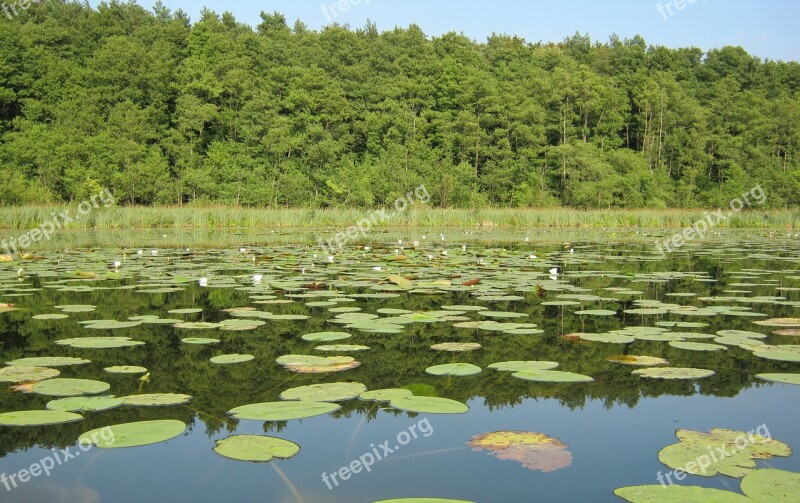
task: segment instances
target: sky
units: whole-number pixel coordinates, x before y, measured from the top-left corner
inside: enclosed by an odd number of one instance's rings
[[[796,26],[800,17],[800,0],[483,0],[185,0],[161,0],[171,10],[184,9],[195,22],[204,6],[219,13],[230,11],[239,21],[255,26],[260,22],[259,13],[277,11],[285,15],[290,26],[299,18],[310,28],[317,30],[331,23],[348,24],[354,28],[361,27],[369,20],[374,21],[380,31],[417,24],[429,35],[439,35],[451,31],[461,32],[482,43],[492,32],[520,36],[531,42],[558,42],[576,33],[589,34],[594,41],[606,42],[610,34],[615,33],[622,38],[642,35],[648,44],[672,47],[699,47],[704,50],[731,45],[744,47],[749,53],[764,59],[800,61],[800,31]],[[137,0],[140,5],[150,8],[156,0]],[[95,0],[89,3],[96,6],[99,2]]]

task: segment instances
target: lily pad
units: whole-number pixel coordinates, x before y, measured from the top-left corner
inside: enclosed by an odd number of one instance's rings
[[[638,366],[644,366],[665,365],[669,363],[667,360],[662,358],[649,356],[625,355],[615,355],[608,358],[609,362]]]
[[[29,358],[23,358],[11,361],[6,363],[11,366],[42,367],[57,367],[87,364],[92,362],[86,359],[70,357],[31,357]]]
[[[727,346],[716,344],[703,343],[680,341],[672,341],[668,343],[673,348],[695,351],[714,351],[727,350]]]
[[[360,399],[368,401],[390,401],[396,399],[412,396],[413,392],[410,390],[403,388],[390,388],[386,389],[383,389],[368,391],[359,395]]]
[[[55,344],[69,346],[74,348],[87,349],[108,349],[130,347],[144,345],[144,342],[131,340],[129,337],[85,337],[83,338],[66,339],[55,341]]]
[[[49,410],[75,412],[96,412],[108,410],[121,406],[125,400],[121,398],[105,396],[87,397],[80,396],[76,397],[70,397],[54,400],[47,403],[46,408]]]
[[[168,406],[179,405],[187,403],[193,398],[190,395],[180,394],[154,393],[156,394],[149,394],[133,395],[122,397],[125,405],[134,406],[150,407],[157,406]]]
[[[7,412],[0,414],[0,426],[42,426],[60,424],[75,422],[82,420],[84,416],[70,412],[65,411],[43,410],[30,410],[24,411]]]
[[[255,356],[247,354],[227,354],[225,355],[220,355],[210,358],[211,363],[218,364],[232,364],[241,363],[254,360]]]
[[[676,435],[681,442],[664,447],[658,454],[659,460],[668,466],[698,476],[710,477],[719,473],[732,477],[741,477],[757,468],[754,459],[768,459],[774,456],[789,456],[792,452],[789,446],[776,440],[754,433],[716,428],[707,433],[684,429],[677,430]],[[718,458],[715,462],[710,461],[707,466],[698,466],[701,456],[710,456],[709,452]]]
[[[120,424],[91,430],[81,435],[78,440],[82,445],[94,445],[100,448],[122,448],[140,446],[164,442],[180,435],[186,430],[186,424],[177,420],[154,420]]]
[[[274,458],[286,459],[292,457],[300,451],[300,446],[292,442],[275,437],[251,435],[234,435],[218,441],[213,450],[222,456],[237,460],[255,462],[267,462]]]
[[[32,391],[35,393],[50,396],[58,396],[63,397],[87,395],[92,395],[102,393],[110,389],[110,385],[104,382],[93,380],[65,378],[56,378],[39,382],[32,385]]]
[[[104,371],[114,374],[142,374],[147,372],[149,370],[147,368],[139,366],[113,366],[104,368]]]
[[[333,402],[354,399],[366,391],[366,386],[360,383],[338,382],[334,383],[329,383],[308,385],[288,389],[281,393],[280,398],[284,400],[295,400],[312,401]]]
[[[647,378],[668,379],[699,379],[712,376],[716,373],[711,370],[692,368],[668,367],[652,367],[654,368],[638,369],[633,371],[632,374]]]
[[[784,373],[767,373],[763,374],[757,374],[756,377],[765,381],[796,385],[800,385],[800,374]]]
[[[205,345],[216,344],[220,342],[220,339],[210,338],[182,338],[181,342],[192,345]]]
[[[648,485],[624,487],[614,490],[614,494],[626,501],[633,503],[686,503],[690,502],[715,503],[755,503],[752,499],[737,493],[710,488],[692,486],[666,485]]]
[[[467,444],[475,451],[485,450],[502,460],[515,460],[529,470],[546,472],[550,472],[570,466],[573,460],[573,456],[567,449],[567,445],[559,440],[540,433],[519,431],[499,431],[474,436]]]
[[[465,413],[470,409],[466,404],[450,399],[436,397],[416,396],[407,396],[401,398],[391,399],[389,405],[395,408],[411,412],[439,414],[458,414]]]
[[[426,368],[425,372],[430,374],[442,376],[465,376],[474,375],[479,373],[483,370],[476,365],[465,363],[452,363],[450,364],[446,364],[433,366]]]
[[[539,382],[566,383],[582,383],[595,381],[592,377],[576,373],[552,370],[526,370],[516,372],[511,375],[514,377],[520,379]]]
[[[320,351],[331,352],[351,352],[369,350],[370,348],[369,346],[357,345],[337,344],[339,345],[323,345],[317,346],[313,349]]]
[[[250,404],[231,409],[228,413],[237,419],[268,421],[283,421],[307,418],[327,414],[338,410],[341,406],[335,403],[306,401],[285,401],[281,402],[269,402]]]
[[[360,362],[349,356],[336,356],[326,357],[303,355],[285,355],[278,358],[276,362],[284,366],[289,370],[300,373],[330,373],[343,371],[355,368],[359,366]]]
[[[431,349],[439,351],[458,352],[470,351],[480,349],[481,345],[477,343],[464,343],[449,342],[445,343],[441,343],[437,344],[431,346]]]
[[[352,337],[352,335],[348,333],[344,332],[318,332],[306,334],[301,337],[303,340],[315,342],[327,342],[346,339]]]
[[[13,365],[0,369],[0,382],[16,382],[14,383],[41,381],[57,377],[60,373],[60,370],[45,367],[17,366]]]
[[[742,492],[757,502],[772,502],[797,503],[800,499],[800,474],[777,469],[761,469],[752,472],[745,476],[741,483]]]
[[[500,362],[491,364],[487,367],[500,371],[521,372],[543,370],[551,370],[558,367],[560,363],[547,361],[508,361],[506,362]]]

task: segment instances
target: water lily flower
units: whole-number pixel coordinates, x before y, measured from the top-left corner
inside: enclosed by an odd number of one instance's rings
[[[207,287],[208,285],[208,279],[207,277],[203,277],[202,279],[201,277],[198,283],[200,287]]]
[[[260,274],[256,274],[252,276],[252,278],[254,283],[259,283],[262,281],[263,277],[264,276]]]

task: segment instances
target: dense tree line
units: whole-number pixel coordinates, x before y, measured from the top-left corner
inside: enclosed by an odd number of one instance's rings
[[[800,189],[800,64],[761,60],[734,46],[708,51],[648,46],[641,37],[594,42],[579,33],[559,43],[530,43],[516,36],[494,35],[481,44],[455,32],[432,38],[415,25],[380,33],[372,23],[357,29],[334,25],[316,33],[299,21],[290,27],[283,15],[262,13],[262,22],[254,28],[239,22],[230,14],[205,10],[197,22],[158,3],[152,12],[132,3],[106,2],[95,9],[83,3],[49,0],[0,22],[0,204],[79,200],[108,186],[124,204],[179,204],[213,202],[265,206],[383,205],[425,183],[436,206],[698,207],[722,205],[759,183],[765,189],[770,207],[796,206]]]

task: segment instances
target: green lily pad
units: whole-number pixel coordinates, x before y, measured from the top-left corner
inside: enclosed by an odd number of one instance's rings
[[[664,447],[658,454],[659,460],[671,468],[678,469],[694,475],[710,477],[719,473],[732,477],[741,477],[757,468],[754,459],[768,459],[774,456],[789,456],[792,452],[789,446],[776,440],[754,433],[716,428],[707,433],[684,429],[677,430],[676,435],[681,442]],[[710,457],[710,452],[718,458],[715,462],[710,458],[708,463],[703,463],[700,456]]]
[[[771,382],[776,382],[780,383],[789,384],[800,385],[800,374],[786,373],[766,373],[764,374],[757,374],[756,377],[763,380]]]
[[[333,341],[346,339],[352,337],[352,335],[348,333],[342,332],[318,332],[316,333],[312,333],[306,334],[301,337],[303,340],[315,342],[329,342]]]
[[[752,353],[757,357],[770,360],[789,362],[800,362],[800,351],[765,350],[759,350]]]
[[[369,346],[357,345],[337,344],[339,345],[323,345],[317,346],[313,349],[320,351],[331,352],[351,352],[369,350],[370,348]]]
[[[70,412],[65,411],[43,410],[30,410],[28,411],[21,411],[9,412],[0,414],[0,426],[42,426],[60,424],[75,422],[82,420],[84,416]]]
[[[50,396],[55,396],[66,397],[73,396],[90,395],[102,393],[110,389],[110,385],[104,382],[93,380],[65,378],[56,378],[39,382],[32,385],[31,390],[35,393]]]
[[[308,385],[288,389],[281,393],[280,398],[284,400],[295,400],[312,401],[333,402],[354,399],[367,390],[366,386],[360,383],[338,382],[334,383],[329,383]]]
[[[41,381],[56,377],[61,374],[59,370],[45,367],[17,366],[13,365],[0,369],[0,382],[16,382],[14,383]]]
[[[211,363],[220,364],[230,364],[241,363],[254,360],[255,356],[247,354],[227,354],[225,355],[220,355],[210,358]]]
[[[220,323],[202,322],[184,322],[180,323],[177,323],[172,326],[175,328],[190,330],[205,330],[221,328]]]
[[[205,345],[216,344],[220,342],[220,339],[210,338],[182,338],[181,342],[192,345]]]
[[[627,335],[615,333],[602,333],[598,334],[592,333],[581,333],[579,337],[583,340],[591,342],[612,343],[617,344],[627,344],[635,341],[634,337]]]
[[[360,399],[368,401],[390,401],[396,399],[407,397],[413,395],[412,391],[404,388],[390,388],[386,389],[383,389],[368,391],[359,395]]]
[[[361,363],[350,356],[336,356],[326,357],[303,355],[285,355],[276,359],[276,362],[284,366],[289,370],[300,373],[328,373],[344,371],[358,367]]]
[[[31,357],[29,358],[23,358],[11,361],[6,363],[11,366],[40,367],[56,367],[87,364],[92,362],[86,359],[69,357]]]
[[[144,342],[131,340],[129,337],[85,337],[83,338],[65,339],[55,341],[55,344],[69,346],[74,348],[87,349],[109,349],[137,346],[146,344]]]
[[[744,494],[758,502],[772,502],[797,503],[800,499],[800,474],[777,469],[760,469],[750,473],[744,477],[741,483],[741,489]]]
[[[275,437],[251,435],[234,435],[217,441],[213,450],[222,456],[237,460],[255,462],[267,462],[274,458],[286,459],[292,457],[300,451],[300,446],[292,442]]]
[[[307,418],[327,414],[338,410],[341,406],[335,403],[306,401],[284,401],[282,402],[269,402],[250,404],[231,409],[228,413],[233,415],[237,419],[268,421],[283,421]]]
[[[521,372],[527,371],[548,370],[556,369],[560,363],[547,361],[508,361],[506,362],[500,362],[491,364],[487,367],[500,371]]]
[[[441,343],[437,344],[431,346],[431,349],[439,351],[458,352],[470,351],[480,349],[481,345],[477,343],[464,343],[449,342],[445,343]]]
[[[139,366],[113,366],[104,368],[104,371],[114,374],[142,374],[147,372],[149,370],[147,368]]]
[[[632,374],[647,378],[670,379],[699,379],[709,377],[715,375],[715,372],[711,370],[691,368],[669,367],[658,367],[654,368],[638,369],[633,371]]]
[[[168,406],[179,405],[187,403],[193,398],[189,395],[181,394],[156,393],[154,394],[149,394],[133,395],[122,397],[125,405],[134,406],[150,407],[155,406]]]
[[[94,445],[100,448],[121,448],[141,446],[164,442],[180,435],[186,430],[186,424],[177,420],[154,420],[120,424],[91,430],[81,435],[78,440],[82,445]]]
[[[442,376],[465,376],[474,375],[479,373],[483,370],[476,365],[465,363],[452,363],[450,364],[446,364],[433,366],[426,368],[425,372],[430,374]]]
[[[717,489],[692,486],[666,485],[652,485],[634,486],[619,488],[613,491],[615,495],[631,503],[686,503],[690,502],[715,503],[756,503],[752,500],[740,494]]]
[[[618,313],[616,311],[597,309],[595,310],[587,310],[577,311],[573,314],[581,315],[596,316],[614,316]]]
[[[101,321],[99,322],[85,325],[85,328],[89,329],[98,330],[113,330],[137,327],[141,325],[141,321]]]
[[[695,351],[714,351],[727,350],[727,347],[723,345],[706,343],[689,342],[681,341],[672,341],[668,343],[673,348]]]
[[[516,372],[511,375],[514,377],[520,379],[539,382],[566,383],[582,383],[595,381],[592,377],[576,373],[551,370],[526,370]]]
[[[203,310],[200,308],[185,308],[181,309],[174,309],[167,312],[170,314],[180,314],[178,315],[195,314],[202,313]]]
[[[439,414],[458,414],[465,413],[470,409],[466,404],[450,399],[436,397],[416,396],[408,396],[397,398],[390,401],[389,405],[395,408],[411,412]]]
[[[608,362],[618,363],[627,365],[642,366],[665,365],[669,363],[668,361],[662,358],[649,356],[625,355],[615,355],[608,358]]]
[[[47,403],[46,408],[49,410],[75,412],[96,412],[108,410],[121,406],[125,400],[116,397],[102,396],[89,397],[80,396],[76,397],[70,397],[53,400]]]
[[[39,315],[32,316],[32,319],[41,321],[48,320],[61,320],[70,318],[65,314],[41,314]]]

